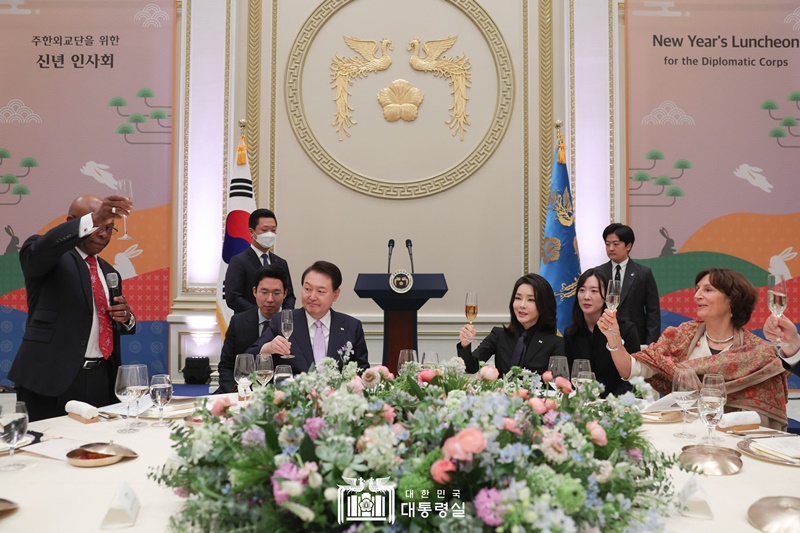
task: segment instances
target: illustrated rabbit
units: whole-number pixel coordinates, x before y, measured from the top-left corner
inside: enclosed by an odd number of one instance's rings
[[[134,244],[124,251],[116,254],[114,261],[115,262],[114,266],[119,272],[123,280],[124,279],[128,279],[136,276],[137,274],[135,268],[130,259],[137,257],[143,253],[143,250],[137,249],[139,244]]]
[[[770,274],[777,276],[780,275],[787,279],[793,278],[792,277],[786,262],[791,260],[797,257],[798,253],[792,251],[794,247],[788,247],[782,251],[779,255],[773,256],[770,258],[770,262],[768,270]]]
[[[674,247],[675,242],[669,235],[668,231],[665,227],[661,227],[659,232],[666,240],[666,241],[660,253],[660,257],[661,256],[673,255],[676,251]]]
[[[9,254],[18,253],[20,249],[19,242],[19,237],[16,236],[11,226],[7,225],[5,228],[5,232],[11,237],[10,243],[8,244],[6,249],[5,254]]]

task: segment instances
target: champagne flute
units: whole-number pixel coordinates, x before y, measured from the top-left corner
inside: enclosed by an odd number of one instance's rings
[[[695,438],[696,435],[686,432],[686,424],[688,413],[688,409],[697,401],[700,387],[700,382],[694,370],[690,367],[686,365],[679,365],[676,368],[673,378],[672,391],[673,397],[683,412],[683,420],[682,431],[673,435],[676,437],[686,439]]]
[[[290,365],[277,365],[275,368],[275,372],[274,376],[275,382],[275,386],[277,387],[293,378],[293,374],[292,369]]]
[[[256,378],[261,386],[265,386],[272,378],[274,374],[274,368],[272,356],[268,354],[258,354],[256,362]]]
[[[132,183],[130,179],[117,179],[117,190],[120,195],[125,197],[131,201],[133,197],[132,187]],[[132,240],[133,238],[128,235],[127,226],[127,215],[123,215],[124,232],[122,236],[118,237],[118,240]]]
[[[251,381],[250,377],[255,371],[255,364],[254,355],[247,353],[243,353],[236,356],[234,368],[234,378],[237,383],[240,395],[243,396],[245,401],[249,399]]]
[[[136,364],[131,366],[136,366],[135,381],[129,386],[134,394],[135,408],[136,413],[135,420],[131,425],[131,427],[144,427],[148,424],[139,420],[140,411],[139,404],[140,399],[149,391],[149,383],[147,366],[143,364]]]
[[[724,413],[724,406],[727,398],[725,380],[723,375],[719,374],[705,374],[703,378],[698,401],[698,409],[701,418],[708,428],[708,434],[705,440],[706,443],[711,444],[724,442],[724,439],[717,437],[712,437],[712,430],[719,422]]]
[[[423,352],[423,355],[421,361],[423,368],[433,368],[439,365],[439,357],[437,352]]]
[[[605,298],[606,306],[609,310],[614,311],[618,308],[620,301],[621,288],[621,284],[620,280],[611,279],[609,280]]]
[[[129,386],[136,382],[135,374],[139,371],[135,370],[135,365],[121,365],[118,369],[115,384],[115,394],[120,401],[126,406],[126,424],[124,428],[118,430],[118,433],[131,433],[138,432],[138,430],[130,426],[130,405],[134,399],[134,393]]]
[[[167,427],[171,424],[163,420],[163,411],[165,406],[171,401],[173,393],[173,388],[170,376],[166,374],[156,374],[151,378],[150,385],[150,396],[152,401],[159,409],[159,421],[151,425],[155,427]]]
[[[577,391],[580,381],[579,380],[579,374],[584,373],[592,373],[590,360],[586,359],[574,359],[571,372],[572,379],[572,383]]]
[[[281,311],[281,331],[284,338],[289,339],[293,332],[293,309],[286,309]],[[294,355],[290,354],[283,354],[280,358],[289,359],[294,358]]]
[[[548,369],[551,373],[553,378],[549,385],[554,389],[556,389],[555,378],[560,376],[568,380],[570,379],[567,356],[553,356],[549,358]]]
[[[783,314],[788,304],[788,294],[786,281],[782,274],[774,275],[768,275],[767,288],[767,300],[768,306],[773,316],[780,318]],[[780,346],[781,342],[779,338],[771,342],[776,346]]]
[[[28,421],[28,415],[25,402],[18,401],[4,405],[0,405],[0,430],[3,441],[7,443],[9,450],[9,454],[10,464],[4,465],[0,470],[5,471],[13,471],[25,468],[25,464],[14,463],[14,451],[20,440],[27,433]]]
[[[477,317],[478,311],[478,302],[477,293],[473,292],[467,292],[465,302],[465,316],[471,326]],[[473,338],[469,341],[471,342],[475,339]]]

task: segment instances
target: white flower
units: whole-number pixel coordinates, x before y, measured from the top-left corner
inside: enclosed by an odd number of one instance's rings
[[[315,513],[309,508],[305,506],[292,502],[285,502],[282,507],[288,510],[300,518],[303,522],[308,522],[312,521],[315,517]]]
[[[381,375],[377,370],[373,368],[368,368],[362,375],[363,384],[367,389],[371,389],[378,386],[381,380]]]
[[[597,471],[594,476],[598,483],[605,483],[611,480],[613,473],[613,465],[609,461],[605,460],[601,460],[598,465]]]
[[[324,490],[324,496],[325,500],[329,501],[333,501],[337,500],[338,496],[338,489],[333,487],[329,487]]]
[[[297,496],[301,495],[303,491],[303,487],[301,483],[294,481],[288,480],[280,483],[282,489],[290,496]]]
[[[323,481],[322,475],[317,472],[312,472],[309,476],[308,480],[308,484],[310,488],[315,489],[320,487]]]

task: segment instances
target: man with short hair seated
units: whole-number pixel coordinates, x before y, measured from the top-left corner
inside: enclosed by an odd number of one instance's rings
[[[288,340],[281,335],[281,316],[276,316],[270,321],[263,333],[247,352],[255,354],[273,354],[275,365],[284,364],[291,365],[294,374],[308,371],[312,364],[317,364],[327,357],[335,359],[341,367],[345,360],[355,361],[362,370],[369,368],[368,353],[362,324],[358,319],[335,311],[330,307],[338,299],[342,277],[341,272],[337,266],[327,261],[315,261],[302,275],[301,308],[293,311],[294,329]],[[291,353],[292,357],[280,357]]]
[[[234,377],[234,370],[236,355],[245,352],[261,334],[272,317],[280,314],[281,308],[287,293],[287,275],[284,269],[276,265],[271,265],[257,269],[254,277],[252,290],[257,306],[234,314],[227,329],[218,367],[220,388],[214,393],[227,393],[237,391],[237,386]]]

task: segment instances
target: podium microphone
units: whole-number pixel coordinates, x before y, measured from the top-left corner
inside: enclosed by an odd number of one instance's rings
[[[394,239],[390,239],[388,242],[388,261],[387,272],[391,274],[391,261],[393,250],[395,243]]]
[[[106,273],[106,281],[111,297],[111,306],[116,304],[115,298],[121,295],[121,290],[119,284],[119,278],[118,273]],[[121,323],[116,321],[112,321],[114,322],[113,326],[115,330],[120,331],[121,327]]]
[[[413,275],[414,271],[413,255],[412,250],[412,243],[411,239],[407,239],[405,244],[409,254],[411,265],[411,272]]]

